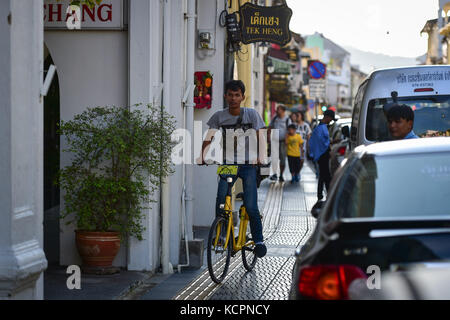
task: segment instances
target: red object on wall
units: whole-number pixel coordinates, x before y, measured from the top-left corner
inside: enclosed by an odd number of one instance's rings
[[[212,76],[209,71],[205,71],[201,72],[195,72],[194,77],[195,88],[194,97],[195,108],[200,109],[206,108],[209,109],[212,107],[212,86],[213,80]]]

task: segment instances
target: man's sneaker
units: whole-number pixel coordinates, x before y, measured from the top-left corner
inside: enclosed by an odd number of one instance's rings
[[[267,252],[267,249],[264,243],[257,243],[254,250],[255,254],[258,258],[261,258],[265,256]]]
[[[281,176],[280,175],[279,182],[284,182],[285,181],[283,177]]]
[[[274,176],[273,174],[270,178],[270,180],[275,181],[277,181],[278,177],[275,173]]]

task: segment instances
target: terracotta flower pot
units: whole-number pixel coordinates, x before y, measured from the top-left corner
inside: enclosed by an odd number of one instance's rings
[[[110,267],[120,248],[120,236],[119,232],[95,232],[76,230],[76,245],[83,262],[83,266],[88,267]]]

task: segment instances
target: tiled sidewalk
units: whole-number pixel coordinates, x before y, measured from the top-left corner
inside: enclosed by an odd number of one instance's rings
[[[264,218],[263,222],[265,239],[268,250],[267,256],[258,260],[253,272],[246,272],[242,265],[240,254],[232,259],[229,273],[222,285],[216,285],[210,280],[207,269],[176,294],[173,298],[179,300],[200,300],[204,299],[221,300],[284,300],[288,298],[291,281],[291,273],[295,258],[295,250],[303,245],[307,241],[315,226],[315,221],[309,212],[317,199],[316,193],[317,185],[315,173],[307,165],[302,171],[301,184],[281,183],[272,183],[267,180],[261,185],[260,196],[266,195],[262,211]],[[154,293],[150,297],[155,298]]]

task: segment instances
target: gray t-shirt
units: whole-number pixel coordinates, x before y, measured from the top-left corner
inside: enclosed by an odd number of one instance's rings
[[[232,149],[228,147],[228,143],[226,143],[226,149],[234,150],[234,160],[232,160],[232,153],[227,158],[225,163],[229,164],[234,163],[243,164],[249,161],[254,161],[257,157],[257,143],[255,143],[256,133],[250,145],[250,138],[245,138],[245,133],[238,134],[240,131],[234,131],[235,135],[237,138],[237,145]],[[210,129],[215,129],[217,130],[222,129],[222,126],[236,126],[240,115],[235,116],[231,115],[228,108],[221,111],[216,112],[209,120],[207,123]],[[261,129],[266,126],[261,117],[256,110],[248,108],[241,108],[242,112],[243,112],[241,125],[246,128],[250,128],[256,131]],[[224,150],[224,159],[227,152],[227,150]],[[223,140],[222,145],[223,147]]]
[[[235,116],[231,115],[228,108],[217,112],[210,118],[210,119],[207,123],[210,129],[219,129],[223,126],[230,125],[234,125],[238,122],[239,115]],[[243,112],[242,124],[252,124],[252,129],[259,130],[265,127],[265,123],[263,121],[261,117],[256,110],[248,108],[241,108]]]
[[[285,117],[281,118],[277,116],[273,119],[270,125],[271,128],[280,130],[279,131],[279,139],[280,141],[284,141],[286,137],[287,131],[287,126],[293,123],[291,121],[290,119],[286,114]]]

